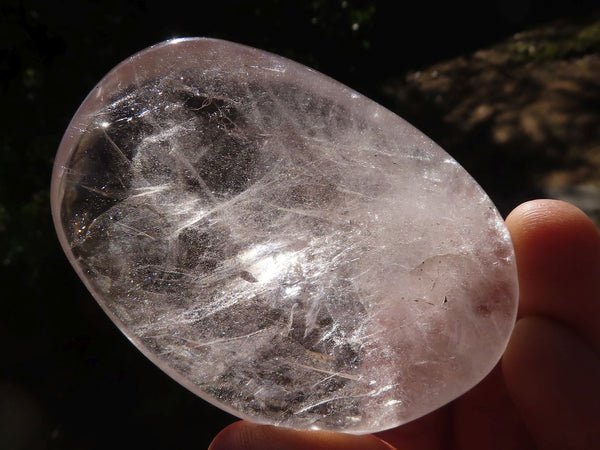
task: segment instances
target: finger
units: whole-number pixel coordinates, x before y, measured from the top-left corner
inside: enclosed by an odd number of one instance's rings
[[[521,289],[520,315],[543,314],[560,317],[573,307],[573,303],[565,300],[574,281],[585,281],[584,285],[578,284],[579,307],[596,304],[594,296],[597,291],[594,285],[598,280],[593,274],[597,266],[597,251],[598,233],[594,226],[584,214],[576,208],[563,202],[545,200],[530,202],[520,206],[508,217],[507,222],[514,242]],[[454,403],[454,426],[455,446],[462,449],[495,448],[528,449],[535,445],[533,438],[521,418],[520,404],[516,403],[506,385],[501,370],[497,368],[477,386]],[[583,327],[586,322],[589,329],[589,317],[576,312],[566,317],[576,326]],[[573,262],[576,258],[585,262],[586,271],[573,270]],[[548,288],[547,278],[555,285]],[[513,377],[511,381],[518,383]]]
[[[217,435],[209,447],[209,450],[261,450],[265,449],[276,450],[304,450],[308,449],[321,450],[393,450],[393,447],[372,435],[366,435],[360,436],[321,431],[305,431],[254,424],[245,421],[241,421],[228,426]]]
[[[562,324],[546,318],[538,317],[528,317],[520,320],[517,324],[502,363],[506,386],[532,436],[541,449],[582,449],[600,448],[600,360],[587,342],[583,340],[574,332]]]
[[[580,210],[564,202],[549,200],[526,202],[509,215],[507,222],[514,243],[519,274],[520,294],[519,320],[502,361],[502,368],[507,389],[535,441],[544,449],[578,449],[599,448],[600,418],[600,363],[596,354],[600,348],[600,332],[596,324],[600,306],[600,236],[595,226]]]
[[[519,316],[543,315],[562,322],[574,329],[593,344],[596,350],[600,350],[600,328],[597,321],[600,313],[600,234],[595,226],[583,212],[568,203],[554,200],[540,200],[525,203],[514,210],[508,217],[506,222],[511,234],[515,249],[517,265],[519,273],[520,293]]]

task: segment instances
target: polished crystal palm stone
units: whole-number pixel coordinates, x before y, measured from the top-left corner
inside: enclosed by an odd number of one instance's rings
[[[503,221],[488,197],[460,165],[428,138],[396,115],[338,82],[290,60],[238,44],[209,39],[176,39],[148,48],[118,65],[93,89],[72,120],[59,147],[53,174],[52,207],[59,239],[74,268],[100,305],[131,341],[162,370],[202,398],[235,415],[256,422],[291,427],[365,433],[390,428],[422,416],[461,395],[488,374],[504,350],[515,319],[518,289],[513,249]]]

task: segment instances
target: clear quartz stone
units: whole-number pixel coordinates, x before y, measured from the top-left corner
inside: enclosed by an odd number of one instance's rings
[[[52,183],[52,208],[59,239],[75,270],[104,310],[134,344],[161,369],[202,398],[239,417],[257,422],[291,427],[365,433],[394,427],[419,417],[456,398],[480,381],[499,360],[514,324],[518,290],[513,250],[504,222],[485,193],[457,162],[419,131],[383,107],[327,77],[290,60],[241,45],[218,40],[193,38],[167,41],[140,52],[117,66],[90,93],[67,128],[56,158]]]

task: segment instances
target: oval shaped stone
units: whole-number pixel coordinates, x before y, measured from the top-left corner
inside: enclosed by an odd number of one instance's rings
[[[518,291],[513,249],[501,217],[483,190],[454,160],[427,137],[390,111],[322,74],[281,57],[225,41],[194,38],[167,41],[140,52],[117,66],[92,90],[75,115],[64,136],[56,158],[52,184],[52,208],[59,239],[71,263],[96,300],[127,337],[162,370],[202,398],[241,418],[273,425],[361,433],[380,431],[413,420],[460,396],[488,374],[504,350],[515,319]]]

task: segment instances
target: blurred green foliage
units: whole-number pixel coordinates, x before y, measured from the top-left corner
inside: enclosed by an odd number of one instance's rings
[[[555,22],[526,32],[518,33],[499,50],[509,55],[509,62],[519,63],[548,61],[573,57],[595,52],[600,46],[600,21],[596,20],[580,27],[576,22]]]

